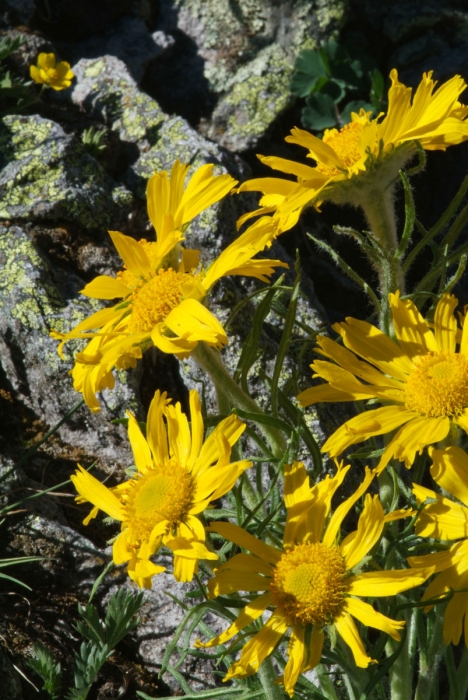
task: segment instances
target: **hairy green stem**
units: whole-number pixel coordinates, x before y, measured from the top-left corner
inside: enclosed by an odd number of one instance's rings
[[[360,203],[368,222],[372,234],[379,243],[386,255],[381,258],[378,271],[380,280],[381,299],[381,316],[380,321],[381,329],[389,334],[390,328],[390,317],[388,301],[388,294],[399,290],[403,295],[405,290],[405,283],[404,274],[399,261],[395,256],[398,246],[396,223],[393,199],[393,186],[383,190],[378,189],[370,191],[367,190]]]
[[[222,361],[221,354],[201,341],[192,353],[192,357],[197,363],[208,375],[212,381],[219,401],[224,406],[230,405],[251,413],[263,414],[264,412],[252,398],[246,394],[243,390],[234,380],[227,371]],[[278,429],[272,426],[258,423],[259,428],[266,438],[275,457],[282,458],[287,448],[283,433]]]
[[[277,675],[274,669],[271,657],[267,657],[261,664],[258,671],[258,676],[265,694],[265,700],[285,700],[285,694],[279,685],[275,684],[277,677]]]
[[[434,624],[430,636],[430,644],[427,654],[420,654],[420,668],[418,682],[415,695],[413,700],[427,700],[432,697],[433,688],[434,684],[438,683],[438,669],[441,661],[444,655],[445,646],[442,633],[443,617],[439,605],[437,610],[437,606]]]

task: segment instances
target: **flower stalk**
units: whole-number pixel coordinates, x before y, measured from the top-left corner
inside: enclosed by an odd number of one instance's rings
[[[214,385],[220,410],[230,412],[232,406],[250,413],[263,414],[265,413],[252,398],[246,394],[243,390],[234,380],[224,366],[220,353],[210,347],[206,343],[200,342],[191,355],[200,368],[207,373]],[[283,434],[278,428],[264,424],[258,424],[267,441],[273,454],[279,458],[283,457],[287,448]]]

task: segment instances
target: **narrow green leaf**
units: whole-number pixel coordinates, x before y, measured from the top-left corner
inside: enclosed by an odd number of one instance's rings
[[[333,248],[323,241],[314,237],[309,232],[307,235],[317,246],[326,251],[345,273],[364,290],[373,303],[379,317],[380,315],[380,304],[374,292],[371,288],[336,252]]]

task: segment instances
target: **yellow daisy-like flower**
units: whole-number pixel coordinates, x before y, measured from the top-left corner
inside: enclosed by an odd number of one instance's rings
[[[262,191],[261,209],[242,218],[241,223],[249,216],[277,212],[280,232],[293,226],[305,206],[319,206],[324,200],[361,205],[367,189],[375,190],[378,184],[382,190],[392,182],[406,162],[416,154],[415,140],[426,150],[443,150],[468,139],[468,107],[460,103],[458,98],[467,86],[461,76],[455,76],[435,90],[437,82],[432,79],[432,72],[424,73],[420,84],[412,97],[412,90],[401,83],[396,70],[392,70],[390,76],[392,83],[388,95],[388,112],[372,120],[370,112],[352,113],[352,122],[339,129],[325,130],[322,140],[304,130],[295,127],[285,140],[308,150],[307,157],[317,161],[315,167],[274,156],[258,156],[265,165],[296,177],[297,182],[276,178],[258,178],[243,183],[238,191]]]
[[[224,680],[246,677],[257,672],[264,659],[271,654],[284,635],[289,633],[288,660],[281,681],[291,697],[299,675],[320,663],[324,639],[324,627],[332,625],[352,651],[357,666],[366,667],[373,661],[366,652],[353,618],[364,624],[385,632],[398,641],[404,622],[393,620],[376,611],[370,604],[360,600],[360,596],[378,597],[393,595],[417,586],[429,576],[433,569],[382,570],[361,573],[358,568],[380,539],[386,520],[404,517],[409,513],[400,511],[386,518],[377,496],[366,495],[364,508],[359,519],[357,529],[338,543],[341,524],[352,507],[368,488],[374,476],[367,468],[364,481],[354,494],[340,505],[328,520],[331,500],[349,468],[339,468],[335,477],[326,479],[311,487],[303,463],[296,462],[285,468],[284,496],[287,513],[282,549],[266,544],[235,524],[216,522],[210,529],[250,552],[238,554],[220,567],[208,585],[211,597],[242,591],[261,593],[248,604],[229,628],[206,644],[196,642],[198,646],[212,647],[227,642],[269,609],[273,612],[261,629],[244,646],[239,660],[232,665]]]
[[[81,467],[71,478],[79,495],[76,500],[93,504],[94,508],[84,521],[85,525],[101,510],[122,523],[122,530],[113,545],[113,560],[116,565],[128,562],[128,574],[140,587],[151,588],[151,577],[164,571],[165,567],[152,563],[151,558],[163,544],[174,554],[174,575],[177,581],[190,581],[197,572],[199,559],[217,560],[218,556],[205,545],[205,528],[198,517],[210,504],[230,490],[238,478],[253,463],[245,460],[230,463],[231,448],[243,433],[245,426],[237,416],[232,415],[220,422],[204,442],[204,427],[199,397],[196,391],[190,391],[191,428],[179,403],[172,405],[164,393],[157,391],[150,405],[145,438],[135,418],[129,413],[128,433],[137,469],[135,476],[113,488],[108,488]]]
[[[413,485],[413,491],[419,504],[430,498],[433,501],[424,507],[416,523],[416,533],[421,536],[434,538],[446,541],[458,540],[447,551],[421,556],[412,557],[407,560],[412,567],[433,566],[438,574],[425,591],[422,601],[442,597],[451,592],[456,591],[448,602],[444,615],[443,637],[445,644],[458,644],[463,632],[466,646],[468,647],[468,466],[468,456],[461,448],[451,447],[444,450],[431,449],[432,462],[431,473],[434,479],[442,489],[455,497],[458,503],[436,493],[430,489],[417,485]],[[460,588],[464,592],[457,593]],[[433,606],[428,606],[427,611]]]
[[[56,56],[52,53],[40,53],[37,59],[37,66],[30,65],[30,76],[34,82],[41,84],[45,84],[58,91],[68,88],[71,84],[74,74],[68,62],[62,62],[56,63]]]
[[[316,360],[311,366],[316,376],[325,379],[327,383],[307,389],[297,397],[304,407],[319,402],[338,402],[377,399],[386,405],[364,412],[344,423],[325,443],[321,449],[332,457],[340,455],[346,448],[369,438],[399,429],[385,449],[378,466],[381,471],[393,457],[405,462],[406,467],[411,467],[417,453],[421,453],[424,447],[444,439],[454,425],[468,432],[468,322],[466,317],[460,330],[454,312],[458,302],[454,295],[444,294],[437,306],[432,329],[410,300],[401,300],[398,293],[388,295],[397,343],[370,323],[350,318],[334,326],[345,347],[326,337],[318,337],[318,352],[334,362]]]
[[[60,340],[59,353],[63,358],[63,344],[71,339],[92,338],[82,353],[78,353],[72,374],[75,389],[81,392],[88,406],[95,412],[101,409],[95,393],[114,386],[113,369],[134,366],[146,348],[154,345],[164,352],[186,358],[201,340],[212,347],[220,347],[229,341],[221,324],[205,305],[209,290],[219,278],[229,275],[243,275],[252,276],[266,282],[277,266],[288,267],[282,261],[253,259],[256,254],[271,243],[275,229],[268,216],[259,220],[222,252],[206,270],[199,267],[199,251],[181,248],[185,230],[194,217],[227,194],[236,182],[229,175],[213,176],[213,165],[204,165],[195,172],[184,189],[184,183],[189,167],[176,161],[169,180],[167,172],[156,173],[148,182],[148,213],[157,235],[157,242],[137,241],[119,232],[111,231],[110,236],[124,263],[124,268],[116,277],[98,276],[81,291],[83,295],[97,299],[122,299],[115,306],[98,311],[65,334],[52,331],[52,336]]]

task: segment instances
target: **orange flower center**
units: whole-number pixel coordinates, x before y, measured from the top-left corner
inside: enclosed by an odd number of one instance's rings
[[[351,122],[343,127],[339,130],[336,129],[326,130],[323,137],[323,141],[329,145],[335,152],[342,162],[344,166],[348,168],[354,165],[361,157],[359,146],[363,125],[359,122]],[[333,177],[342,173],[342,171],[336,167],[318,163],[317,170],[328,177]]]
[[[346,567],[344,559],[336,547],[328,547],[319,542],[315,543],[298,545],[284,554],[275,568],[270,588],[276,607],[292,624],[324,624],[331,621],[337,614],[344,600]]]
[[[132,481],[126,506],[126,522],[131,529],[134,541],[141,542],[148,539],[155,525],[163,521],[169,521],[167,531],[172,530],[181,520],[188,510],[194,491],[194,482],[192,476],[173,459],[162,465],[155,465],[142,475]]]
[[[165,319],[172,309],[178,306],[183,298],[183,287],[194,280],[194,275],[187,273],[179,273],[170,268],[166,270],[161,269],[148,280],[144,280],[134,290],[132,294],[132,310],[129,326],[130,332],[150,332],[156,324]]]
[[[423,415],[432,417],[460,415],[468,405],[468,360],[461,354],[440,352],[436,354],[432,353],[414,360],[415,368],[409,377],[405,387],[405,404],[408,409]]]

